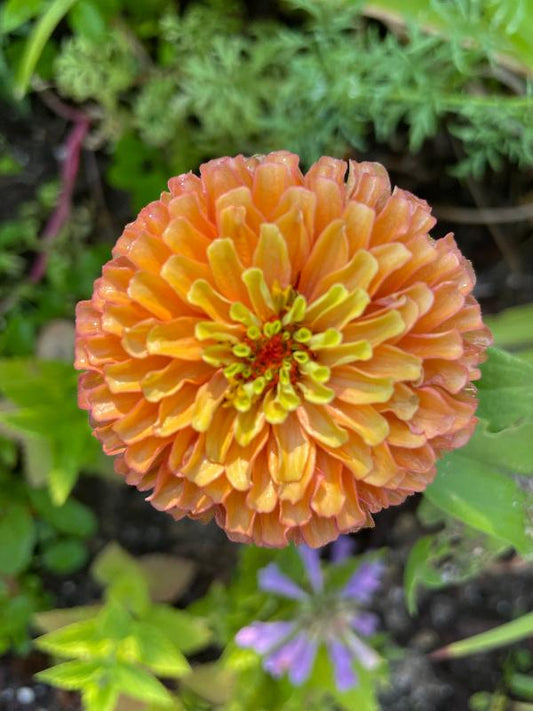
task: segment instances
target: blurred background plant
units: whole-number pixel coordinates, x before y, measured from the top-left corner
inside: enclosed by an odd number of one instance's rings
[[[54,691],[31,680],[37,670],[50,686],[81,692],[86,709],[136,711],[165,708],[238,711],[358,708],[421,711],[456,708],[524,711],[533,707],[531,652],[521,640],[530,636],[532,530],[533,342],[533,262],[531,169],[533,165],[533,0],[277,0],[5,0],[0,9],[0,361],[0,647],[0,709],[32,708],[16,690],[35,690],[35,708],[79,709],[79,695]],[[277,552],[249,548],[238,553],[215,533],[165,521],[105,476],[110,469],[75,402],[76,376],[71,367],[74,304],[89,294],[117,236],[138,208],[158,196],[169,176],[197,168],[201,161],[220,155],[266,152],[281,147],[300,153],[304,168],[323,154],[383,161],[400,184],[434,203],[440,230],[452,229],[478,272],[478,292],[497,344],[483,368],[478,429],[470,444],[442,461],[435,483],[402,512],[381,513],[376,530],[358,535],[358,554],[335,566],[330,550],[321,556],[327,589],[335,598],[366,555],[388,546],[383,588],[369,604],[387,633],[370,636],[385,661],[370,671],[353,665],[360,682],[344,692],[335,685],[330,655],[321,650],[307,682],[296,686],[286,674],[274,680],[255,649],[238,647],[234,635],[255,622],[291,622],[301,614],[300,604],[265,591],[260,571],[275,563],[312,597],[316,592],[295,549]],[[489,636],[450,646],[430,663],[424,653],[493,628]],[[116,538],[137,557],[106,544]],[[465,649],[485,656],[452,660]],[[47,633],[39,641],[31,648],[32,629]],[[144,559],[163,547],[170,558]],[[455,616],[439,627],[447,606]],[[44,652],[63,661],[53,667]]]

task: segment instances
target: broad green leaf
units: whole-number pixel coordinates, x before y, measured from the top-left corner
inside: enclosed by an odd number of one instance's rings
[[[78,536],[82,538],[87,538],[95,534],[97,526],[96,518],[91,510],[81,503],[72,498],[68,500],[61,506],[54,505],[48,493],[45,489],[29,489],[30,500],[41,517],[55,529],[60,532],[69,535]]]
[[[499,471],[503,473],[529,475],[533,474],[533,422],[528,422],[510,427],[498,432],[492,432],[488,431],[486,422],[481,420],[472,438],[462,451],[466,455],[492,467],[497,467]]]
[[[162,683],[149,673],[139,667],[122,663],[117,663],[113,669],[113,673],[114,681],[118,690],[130,697],[149,703],[153,703],[160,704],[167,707],[172,707],[173,703],[173,699],[168,690],[164,687]]]
[[[533,304],[528,304],[510,308],[496,315],[488,316],[484,318],[486,325],[491,329],[496,346],[513,352],[516,355],[523,358],[525,353],[533,352]]]
[[[131,632],[139,647],[139,657],[142,664],[161,677],[180,677],[190,671],[190,666],[182,653],[178,649],[179,644],[174,643],[170,636],[164,633],[156,627],[141,620],[133,625]]]
[[[86,563],[88,556],[88,552],[86,546],[78,539],[70,538],[49,543],[45,548],[42,555],[42,563],[46,569],[56,574],[63,575],[77,571]]]
[[[14,575],[24,570],[30,562],[35,541],[35,528],[33,519],[26,506],[20,503],[14,502],[4,506],[3,511],[0,507],[0,572],[9,575]]]
[[[460,641],[453,643],[433,652],[432,656],[436,658],[454,658],[461,657],[476,653],[484,652],[517,642],[533,635],[533,611],[512,621],[490,630]]]
[[[112,647],[111,641],[103,635],[98,617],[79,621],[57,630],[46,634],[36,639],[35,643],[38,648],[51,654],[62,657],[93,658],[103,657],[108,654]]]
[[[482,377],[478,384],[479,400],[478,417],[487,421],[489,431],[496,432],[511,427],[533,421],[533,363],[529,363],[498,349],[490,348],[488,360],[481,367]]]
[[[52,0],[52,2],[48,5],[33,29],[26,43],[25,49],[16,73],[16,85],[19,98],[23,98],[27,90],[31,77],[46,43],[54,30],[63,17],[74,4],[77,0]]]
[[[496,468],[474,459],[463,449],[447,454],[438,465],[438,474],[433,483],[426,489],[425,496],[435,505],[451,516],[455,516],[473,528],[477,529],[508,543],[524,555],[533,552],[533,539],[529,532],[528,509],[531,505],[531,495],[527,493],[511,478],[499,472]]]
[[[193,616],[187,612],[164,605],[152,605],[142,619],[169,637],[182,652],[188,654],[196,652],[206,646],[212,637],[205,620]]]
[[[7,0],[0,14],[0,33],[5,34],[10,33],[35,16],[40,12],[45,3],[45,0]]]
[[[36,677],[41,681],[57,687],[69,690],[79,690],[88,686],[93,678],[98,675],[100,668],[100,663],[94,660],[88,661],[76,661],[65,662],[37,673]]]

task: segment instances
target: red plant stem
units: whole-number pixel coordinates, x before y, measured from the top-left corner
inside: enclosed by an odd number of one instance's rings
[[[67,138],[65,145],[65,156],[61,171],[61,189],[57,204],[47,223],[41,236],[44,247],[52,242],[57,236],[69,217],[71,209],[72,196],[79,167],[82,144],[88,132],[90,124],[89,118],[80,112],[73,110],[70,116],[74,121],[74,125]],[[48,252],[43,248],[32,266],[29,276],[30,282],[37,283],[42,279],[46,270]]]

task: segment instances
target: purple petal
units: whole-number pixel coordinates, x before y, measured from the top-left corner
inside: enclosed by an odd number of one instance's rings
[[[331,550],[331,562],[334,564],[341,564],[348,558],[349,558],[353,551],[355,546],[355,541],[349,536],[345,535],[339,537],[333,544]]]
[[[317,640],[306,638],[306,642],[299,651],[289,672],[289,678],[294,685],[298,686],[304,683],[310,676],[317,650]]]
[[[362,563],[348,581],[341,594],[344,597],[350,597],[363,604],[368,604],[381,583],[381,578],[384,568],[383,562],[379,560],[373,561],[366,561]]]
[[[255,622],[239,630],[235,638],[236,643],[241,647],[254,649],[257,653],[262,654],[267,653],[285,639],[290,636],[294,629],[294,623],[279,621],[277,622]]]
[[[364,643],[354,634],[346,634],[345,638],[346,644],[351,652],[366,669],[372,669],[379,665],[381,659],[375,650]]]
[[[332,640],[328,642],[328,647],[329,657],[333,666],[336,686],[339,691],[345,691],[355,686],[358,682],[358,678],[353,669],[352,661],[353,657],[349,650],[340,642]]]
[[[288,672],[291,682],[295,685],[300,685],[307,680],[310,674],[316,651],[316,643],[310,641],[304,631],[300,633],[274,652],[264,660],[263,665],[266,671],[276,678],[280,677],[283,673]]]
[[[304,544],[298,547],[298,551],[303,561],[309,580],[314,591],[319,592],[323,590],[323,579],[320,561],[320,557],[318,551]]]
[[[369,612],[361,612],[356,615],[351,622],[351,625],[356,631],[364,636],[369,636],[374,634],[379,624],[379,619],[377,615]]]
[[[258,572],[258,579],[259,587],[264,591],[269,592],[292,599],[300,600],[304,600],[308,598],[308,594],[297,585],[297,584],[284,574],[283,574],[275,563],[272,563],[267,566]]]

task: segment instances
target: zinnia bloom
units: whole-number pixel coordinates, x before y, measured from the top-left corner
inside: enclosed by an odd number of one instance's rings
[[[172,178],[160,199],[148,205],[124,231],[95,285],[92,299],[77,305],[77,368],[85,371],[80,380],[80,406],[89,410],[93,431],[127,482],[152,492],[151,504],[179,518],[215,519],[232,540],[282,547],[292,540],[315,547],[372,523],[371,514],[425,488],[434,475],[436,457],[465,443],[474,429],[476,400],[471,381],[479,377],[478,365],[490,340],[472,292],[475,276],[450,235],[434,241],[428,234],[436,223],[427,204],[406,191],[391,188],[386,170],[378,164],[322,158],[303,175],[296,155],[280,151],[267,156],[223,158],[202,165],[199,178],[191,173]]]
[[[305,546],[300,546],[299,552],[305,566],[310,590],[305,590],[288,577],[273,563],[260,571],[258,577],[259,588],[266,592],[296,601],[300,608],[292,621],[255,622],[239,631],[236,636],[236,641],[239,646],[253,649],[263,657],[263,667],[271,676],[280,677],[286,672],[293,685],[300,686],[310,677],[315,658],[320,645],[325,645],[339,691],[345,691],[358,683],[354,662],[369,670],[379,666],[380,658],[374,649],[360,639],[375,633],[379,621],[374,614],[361,610],[361,606],[367,605],[378,588],[383,570],[383,563],[379,560],[368,560],[361,563],[343,588],[330,590],[325,586],[318,552]],[[333,552],[333,562],[341,562],[342,557]]]

